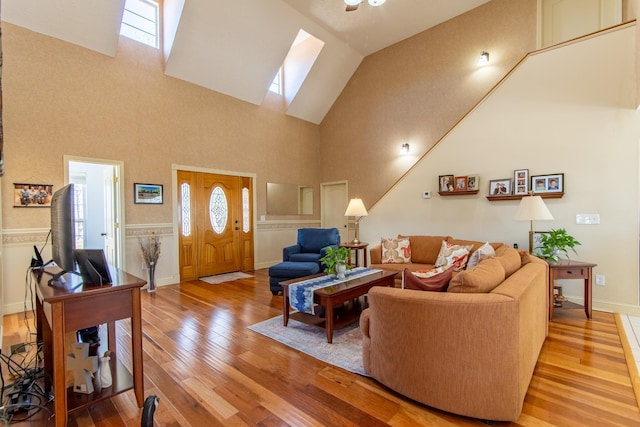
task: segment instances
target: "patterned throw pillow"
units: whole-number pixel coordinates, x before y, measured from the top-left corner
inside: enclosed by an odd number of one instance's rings
[[[467,246],[455,245],[451,244],[446,241],[442,241],[442,245],[436,262],[435,267],[449,266],[453,265],[455,270],[459,270],[464,269],[467,263],[469,255],[472,245]]]
[[[405,238],[381,238],[382,258],[381,260],[382,264],[390,264],[394,263],[396,264],[411,263],[411,249],[409,239]]]
[[[495,257],[496,254],[494,248],[487,242],[480,247],[470,255],[466,268],[468,270],[474,267],[482,260],[488,258]]]

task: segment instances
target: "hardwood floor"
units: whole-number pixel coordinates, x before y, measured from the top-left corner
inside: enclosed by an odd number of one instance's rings
[[[155,426],[399,426],[486,425],[481,421],[452,415],[417,404],[387,389],[373,380],[335,368],[249,330],[247,326],[280,314],[282,298],[270,295],[266,270],[258,270],[253,278],[215,285],[197,281],[162,287],[154,294],[144,293],[142,298],[145,395],[156,394],[161,400],[155,415]],[[556,310],[553,320],[526,397],[523,413],[517,423],[495,423],[495,425],[536,426],[640,426],[640,415],[613,314],[594,311],[592,321],[587,321],[580,310]],[[70,417],[69,426],[140,426],[140,412],[130,391]],[[27,333],[21,313],[4,317],[3,348],[24,341]],[[123,321],[118,324],[118,357],[130,366],[128,323]],[[15,425],[54,425],[42,420],[46,413],[42,412],[33,420]]]

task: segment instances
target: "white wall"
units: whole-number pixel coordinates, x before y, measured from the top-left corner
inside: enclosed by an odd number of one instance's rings
[[[462,238],[505,242],[527,248],[529,223],[513,221],[519,201],[488,202],[488,180],[513,177],[514,169],[528,168],[532,175],[565,173],[565,196],[560,199],[547,199],[546,203],[555,219],[535,224],[535,229],[565,228],[582,243],[574,259],[597,263],[594,273],[606,275],[606,287],[593,286],[593,308],[640,315],[638,297],[638,204],[640,112],[634,109],[635,91],[635,26],[628,26],[603,35],[531,55],[516,69],[514,73],[449,134],[374,206],[360,223],[361,240],[376,243],[383,236],[402,234],[442,234]],[[441,197],[437,194],[438,175],[479,175],[481,192],[477,195]],[[575,225],[575,215],[581,213],[600,213],[601,225]],[[582,295],[581,282],[571,281],[563,284],[563,292],[578,302]],[[429,189],[433,195],[431,199],[423,199],[421,193]]]

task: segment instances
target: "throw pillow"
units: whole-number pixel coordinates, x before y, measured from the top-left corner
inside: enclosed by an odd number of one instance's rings
[[[505,277],[508,277],[516,271],[521,268],[522,264],[522,259],[518,251],[518,250],[506,245],[501,247],[496,250],[496,259],[500,261],[505,271]]]
[[[453,245],[443,240],[441,248],[434,267],[448,266],[453,265],[455,269],[464,269],[467,263],[471,246],[467,246]]]
[[[447,290],[450,280],[451,280],[454,268],[439,267],[422,273],[417,272],[413,273],[407,268],[404,269],[403,274],[403,280],[404,288],[417,290],[439,292],[443,292]]]
[[[470,270],[466,270],[458,274],[451,280],[448,288],[448,292],[466,293],[486,293],[490,292],[505,280],[505,271],[500,262],[495,258],[488,258],[480,262],[477,266]]]
[[[409,239],[382,238],[381,241],[382,255],[381,260],[382,264],[403,263],[411,263],[411,248]]]
[[[470,255],[466,268],[468,270],[476,266],[482,259],[490,258],[495,256],[495,251],[493,247],[487,242],[480,247]]]

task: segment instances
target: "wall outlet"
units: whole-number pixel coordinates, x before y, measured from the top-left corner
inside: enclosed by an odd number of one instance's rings
[[[603,275],[595,275],[595,284],[599,286],[605,286],[605,276]]]
[[[429,191],[424,191],[423,194],[423,199],[430,199],[431,197],[431,192]]]

